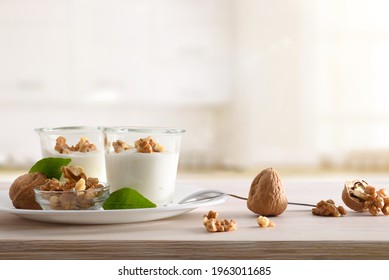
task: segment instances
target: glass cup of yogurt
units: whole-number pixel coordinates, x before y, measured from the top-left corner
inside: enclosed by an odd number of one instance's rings
[[[97,127],[81,126],[71,126],[67,127],[60,127],[50,128],[52,127],[36,128],[35,130],[38,134],[40,138],[42,157],[53,157],[72,158],[70,165],[81,166],[89,177],[94,177],[99,179],[99,181],[106,181],[105,162],[104,155],[103,134]]]
[[[105,156],[107,182],[110,184],[111,192],[125,187],[129,187],[136,190],[151,201],[159,206],[166,206],[173,202],[179,158],[180,144],[181,137],[185,130],[172,128],[132,127],[100,127],[104,134]]]

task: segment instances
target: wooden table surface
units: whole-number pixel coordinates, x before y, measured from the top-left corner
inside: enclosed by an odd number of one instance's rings
[[[259,228],[256,221],[257,216],[248,210],[245,201],[229,198],[225,203],[208,207],[202,207],[185,214],[171,218],[156,221],[126,224],[100,225],[75,225],[40,222],[24,219],[10,213],[0,212],[0,259],[389,259],[389,216],[372,216],[366,212],[362,214],[349,211],[348,215],[340,218],[313,216],[310,207],[291,206],[280,216],[271,219],[277,224],[272,228]],[[315,204],[320,200],[332,198],[337,204],[342,204],[341,195],[344,181],[340,180],[319,179],[309,180],[292,179],[283,181],[288,201]],[[252,180],[212,180],[182,180],[177,183],[206,188],[218,189],[246,197]],[[237,231],[218,233],[208,233],[202,225],[202,217],[210,210],[216,210],[221,218],[237,220],[238,226]],[[389,189],[389,181],[369,182],[378,187]],[[0,186],[0,190],[7,190],[10,184],[2,182]]]

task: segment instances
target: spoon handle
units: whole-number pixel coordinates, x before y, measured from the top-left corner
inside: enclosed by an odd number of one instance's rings
[[[288,202],[289,205],[307,206],[310,207],[316,207],[316,205],[303,203]],[[245,200],[247,200],[247,198],[233,194],[228,194],[229,196],[240,199]]]

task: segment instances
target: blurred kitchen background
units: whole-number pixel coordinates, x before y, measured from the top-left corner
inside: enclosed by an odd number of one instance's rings
[[[4,173],[26,169],[41,157],[38,137],[32,129],[45,126],[100,125],[173,126],[187,129],[182,142],[179,174],[217,174],[253,174],[265,167],[272,166],[290,174],[311,174],[343,171],[389,173],[389,1],[363,0],[69,0],[0,0],[0,168]]]

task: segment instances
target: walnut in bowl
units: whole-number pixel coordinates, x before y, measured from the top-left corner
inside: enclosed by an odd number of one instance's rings
[[[82,179],[80,179],[81,182],[74,188],[69,189],[63,188],[57,188],[49,190],[46,190],[44,185],[34,188],[35,194],[35,199],[39,204],[43,210],[96,210],[100,209],[105,201],[109,195],[109,185],[106,183],[99,183],[99,185],[95,187],[85,188],[77,188],[77,186],[85,185],[85,181]]]
[[[109,184],[100,182],[97,178],[91,177],[87,177],[82,167],[78,166],[63,166],[61,169],[66,182],[62,182],[56,179],[48,179],[42,184],[34,189],[36,202],[45,210],[91,210],[100,209],[107,198],[108,198],[110,191]]]

